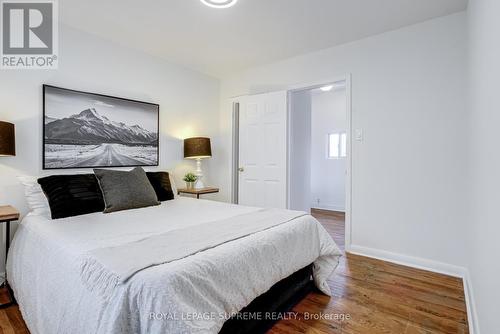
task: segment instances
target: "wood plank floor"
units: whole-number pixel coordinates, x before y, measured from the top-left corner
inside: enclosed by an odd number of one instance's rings
[[[466,309],[462,281],[459,279],[359,256],[347,254],[341,260],[336,272],[328,281],[333,293],[331,298],[315,292],[311,293],[292,310],[298,313],[298,319],[282,320],[268,332],[272,334],[305,333],[317,334],[330,333],[338,334],[360,333],[373,334],[384,333],[407,334],[428,334],[443,333],[464,334],[468,332]],[[344,214],[313,209],[313,214],[332,236],[339,246],[344,250]],[[305,312],[323,314],[324,318],[304,320]],[[328,314],[331,319],[324,319]]]
[[[329,281],[333,294],[331,298],[316,292],[311,293],[293,309],[299,318],[283,320],[276,324],[268,333],[273,334],[284,334],[297,333],[320,334],[326,333],[341,334],[357,333],[376,334],[380,333],[411,334],[432,334],[441,333],[464,334],[468,333],[466,310],[462,283],[459,279],[354,255],[347,255],[342,258],[338,268]],[[323,225],[342,249],[344,249],[344,218],[342,214],[314,209],[313,214]],[[0,310],[0,334],[29,333],[17,306]],[[5,290],[0,290],[0,302],[5,302]],[[308,314],[310,319],[304,319]]]

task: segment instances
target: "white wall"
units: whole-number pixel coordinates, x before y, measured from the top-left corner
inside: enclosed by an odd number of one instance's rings
[[[224,79],[221,86],[221,100],[226,101],[228,97],[282,89],[301,83],[326,82],[348,72],[352,73],[352,88],[353,128],[364,128],[365,142],[353,142],[352,229],[352,243],[359,246],[463,266],[468,250],[462,245],[466,235],[463,219],[466,206],[464,177],[466,169],[463,145],[456,145],[464,142],[466,89],[466,14],[459,13],[351,43],[241,72]],[[223,108],[221,115],[221,125],[224,132],[224,152],[230,152],[231,134],[230,110]],[[230,181],[229,162],[225,167],[226,180]]]
[[[471,163],[471,183],[472,195],[470,199],[472,205],[471,215],[468,220],[469,232],[472,238],[472,247],[467,247],[471,253],[470,266],[471,277],[480,325],[482,334],[499,333],[498,317],[500,313],[500,287],[498,283],[500,275],[500,213],[499,209],[500,193],[500,157],[499,153],[500,133],[498,127],[500,123],[500,101],[499,97],[500,59],[500,15],[500,2],[496,0],[470,0],[468,14],[469,24],[470,87],[469,116],[470,127],[466,139],[470,141]]]
[[[290,209],[310,212],[311,186],[310,188],[311,178],[311,108],[312,104],[311,99],[311,92],[307,90],[290,93],[289,99],[290,108],[289,123],[290,132],[289,143],[290,158],[289,175],[289,191],[290,195],[289,204]]]
[[[346,166],[347,158],[333,159],[327,159],[328,141],[328,135],[332,133],[337,133],[346,132],[347,128],[346,97],[346,91],[344,87],[327,92],[319,90],[314,90],[312,94],[311,105],[312,116],[311,125],[311,192],[310,203],[311,207],[329,210],[344,211],[345,206]]]
[[[219,184],[216,173],[222,160],[217,143],[219,131],[219,80],[200,74],[129,49],[124,48],[93,36],[65,27],[60,28],[60,58],[58,70],[0,71],[0,119],[12,122],[16,124],[17,157],[0,158],[0,204],[12,204],[25,213],[27,208],[22,189],[14,176],[22,174],[34,175],[63,173],[59,171],[42,172],[42,83],[75,89],[158,103],[160,107],[160,169],[175,170],[176,179],[179,184],[183,173],[189,169],[194,169],[193,162],[183,161],[182,150],[182,138],[194,135],[202,135],[211,136],[214,140],[214,158],[205,163],[208,184]],[[3,260],[0,260],[0,271],[3,271]],[[3,259],[3,248],[1,248],[0,259]],[[72,170],[65,173],[76,172]]]

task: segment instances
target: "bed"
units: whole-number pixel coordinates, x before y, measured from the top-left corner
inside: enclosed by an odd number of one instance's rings
[[[326,281],[336,268],[341,252],[323,227],[311,215],[280,213],[292,218],[270,227],[211,244],[164,263],[154,263],[132,271],[130,277],[106,290],[94,289],[81,277],[90,254],[102,254],[102,250],[112,250],[115,255],[126,249],[137,249],[137,255],[141,252],[140,246],[160,236],[172,236],[180,230],[195,235],[204,229],[217,235],[227,230],[228,222],[248,220],[263,214],[262,209],[188,198],[176,198],[157,206],[117,212],[109,214],[95,213],[54,220],[30,212],[21,222],[10,248],[7,265],[8,278],[26,324],[32,333],[218,333],[238,311],[257,303],[258,299],[298,273],[305,277],[312,274],[315,286],[325,294],[331,293]],[[190,246],[181,241],[170,238],[166,247],[164,241],[161,251],[169,254]],[[141,256],[122,256],[122,262]]]

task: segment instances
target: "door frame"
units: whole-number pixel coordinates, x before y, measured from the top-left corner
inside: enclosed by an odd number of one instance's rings
[[[290,96],[291,92],[317,88],[333,83],[341,81],[345,81],[346,89],[347,137],[347,150],[345,204],[345,251],[347,252],[351,250],[352,218],[352,166],[353,162],[352,155],[353,129],[352,131],[352,80],[350,72],[346,74],[321,80],[290,85],[278,90],[287,90],[287,117],[286,121],[287,135],[286,141],[287,151],[286,181],[287,201],[287,207],[289,207],[290,201],[290,150],[290,138],[291,134],[290,127],[290,115],[291,111]],[[231,202],[236,204],[237,198],[237,194],[235,197],[235,186],[238,190],[238,172],[235,167],[235,159],[239,158],[239,147],[235,147],[237,140],[234,139],[239,135],[237,126],[235,122],[238,118],[236,106],[244,96],[229,99],[231,107],[232,152],[230,161],[231,175]],[[267,93],[272,91],[270,91],[260,93]],[[236,160],[236,164],[240,163]]]

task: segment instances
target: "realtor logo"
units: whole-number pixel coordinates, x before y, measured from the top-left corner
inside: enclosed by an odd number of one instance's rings
[[[52,69],[57,68],[57,13],[55,0],[36,1],[38,0],[26,2],[23,1],[1,0],[1,16],[2,20],[1,29],[1,69]]]

